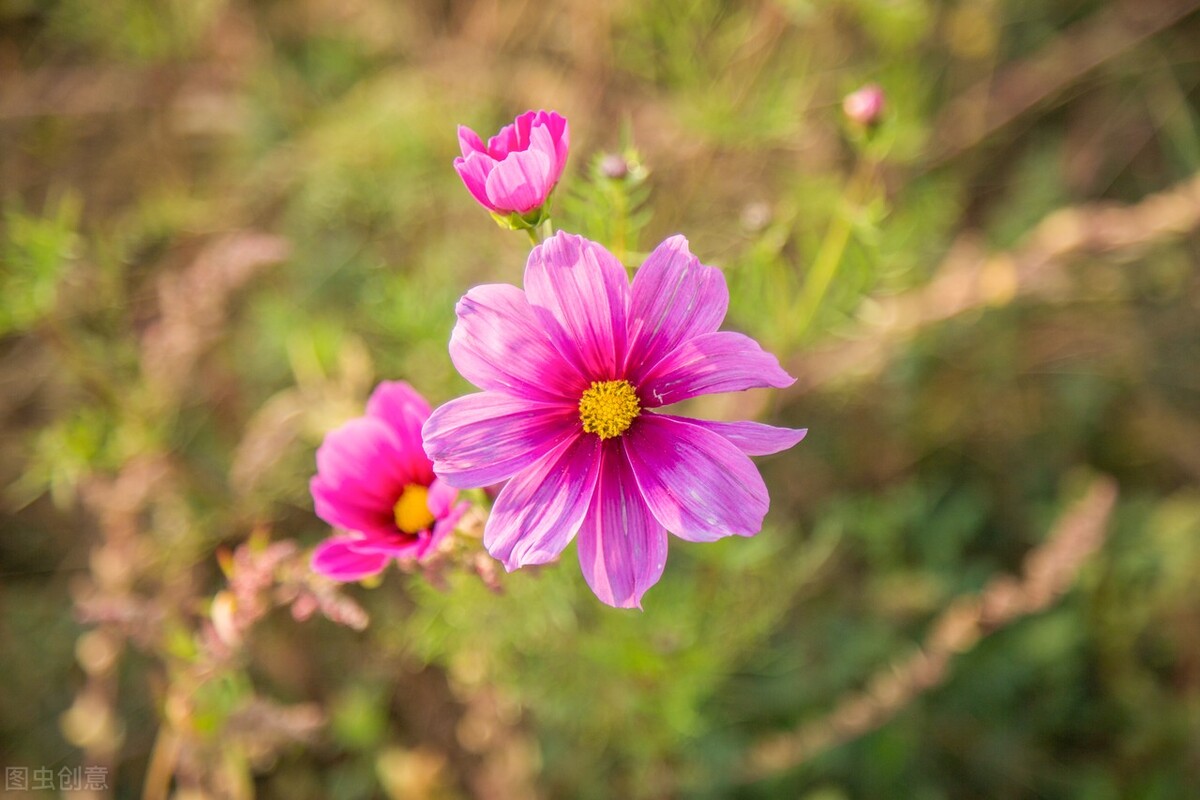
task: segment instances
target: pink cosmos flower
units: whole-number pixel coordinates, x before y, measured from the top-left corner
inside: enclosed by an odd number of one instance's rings
[[[484,145],[480,137],[468,127],[459,126],[458,135],[462,156],[455,159],[454,166],[467,188],[479,203],[494,213],[505,215],[513,213],[523,214],[544,205],[562,174],[569,150],[569,129],[566,119],[554,112],[528,111],[503,128]]]
[[[404,382],[383,382],[371,393],[364,416],[353,419],[328,434],[316,454],[318,472],[309,484],[318,517],[348,533],[328,538],[313,552],[312,569],[340,581],[353,581],[382,571],[392,557],[404,561],[419,560],[431,552],[452,531],[468,504],[456,504],[457,490],[435,477],[421,442],[421,427],[430,415],[430,405],[408,384]]]
[[[722,273],[697,261],[683,236],[672,237],[654,249],[630,285],[624,266],[598,243],[560,232],[532,250],[525,271],[524,290],[503,283],[475,287],[460,300],[449,352],[460,373],[483,391],[453,400],[434,411],[422,432],[439,478],[464,489],[506,480],[485,527],[484,546],[510,570],[555,559],[578,533],[578,557],[587,582],[602,602],[619,607],[640,607],[642,594],[660,579],[667,555],[667,530],[688,541],[707,542],[732,534],[750,536],[759,531],[769,502],[766,486],[748,456],[779,452],[797,443],[807,432],[748,422],[710,422],[661,413],[658,408],[704,394],[792,384],[776,359],[743,334],[717,331],[727,311],[728,293]]]

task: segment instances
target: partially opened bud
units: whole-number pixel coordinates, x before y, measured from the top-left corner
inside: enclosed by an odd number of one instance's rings
[[[530,218],[544,206],[562,174],[569,150],[569,129],[566,119],[555,112],[530,111],[521,115],[485,143],[475,132],[464,126],[459,127],[458,133],[462,156],[455,159],[454,166],[467,188],[478,202],[499,218],[511,216]]]

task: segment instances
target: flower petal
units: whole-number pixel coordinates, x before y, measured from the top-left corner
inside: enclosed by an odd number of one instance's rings
[[[516,118],[513,123],[503,126],[497,134],[489,138],[487,145],[487,152],[498,161],[503,159],[510,153],[524,150],[528,144],[529,131],[536,113],[532,111],[527,111]],[[525,136],[522,141],[522,132]]]
[[[489,199],[487,189],[487,183],[489,176],[495,169],[496,163],[491,157],[484,153],[476,152],[464,157],[459,157],[454,160],[454,167],[468,190],[479,203],[491,211],[501,211]]]
[[[528,259],[524,281],[527,298],[556,348],[590,380],[606,380],[621,377],[619,369],[623,362],[626,348],[626,322],[629,300],[629,285],[625,269],[615,257],[600,245],[579,236],[559,232],[533,249]]]
[[[527,565],[545,563],[556,558],[576,534],[589,507],[599,472],[601,441],[597,436],[579,435],[561,443],[529,467],[512,478],[501,491],[485,526],[484,545],[492,556],[502,561],[508,571]]]
[[[548,451],[575,435],[580,425],[576,406],[517,398],[494,392],[482,392],[456,398],[435,410],[423,428],[426,451],[434,463],[434,472],[450,485],[459,488],[474,488],[502,481],[532,464]]]
[[[437,519],[445,517],[450,511],[452,505],[457,498],[458,490],[439,478],[437,478],[429,485],[426,500],[426,504],[431,514]]]
[[[353,487],[340,487],[324,481],[319,474],[310,481],[310,492],[314,501],[314,511],[319,518],[335,527],[374,536],[388,536],[396,530],[390,506],[384,501],[353,490]]]
[[[705,428],[679,420],[648,413],[642,415],[626,434],[625,447],[639,488],[652,513],[667,530],[689,541],[708,542],[730,535],[750,536],[758,532],[769,505],[769,496],[760,474],[748,457],[724,437]]]
[[[639,393],[645,406],[653,407],[667,405],[700,395],[765,387],[784,388],[796,381],[783,370],[775,356],[762,350],[754,340],[740,333],[723,331],[702,335],[688,340],[663,357],[638,383]]]
[[[625,608],[641,607],[641,596],[661,578],[667,555],[667,532],[654,516],[644,502],[622,443],[618,441],[604,448],[600,475],[590,507],[579,531],[578,555],[583,575],[598,598],[610,606]]]
[[[477,152],[487,154],[487,149],[479,136],[471,129],[460,124],[457,129],[457,133],[461,152],[464,159],[469,157],[473,153]]]
[[[552,171],[553,167],[552,157],[539,150],[524,150],[510,153],[491,170],[486,179],[486,194],[493,208],[501,212],[513,212],[524,213],[540,206],[545,202],[553,185]]]
[[[433,479],[432,466],[424,451],[421,436],[421,427],[430,414],[430,404],[411,385],[402,381],[384,381],[377,386],[368,400],[365,415],[381,420],[390,427],[398,439],[400,446],[398,456],[405,460],[414,482],[427,486]]]
[[[663,414],[658,416],[668,419],[673,419],[702,427],[719,434],[730,441],[748,456],[761,456],[775,454],[788,449],[798,443],[806,436],[808,429],[796,429],[777,427],[750,421],[720,422],[677,417]]]
[[[690,251],[685,237],[678,235],[667,239],[654,250],[638,270],[633,281],[629,323],[630,343],[627,370],[635,382],[664,356],[688,339],[717,331],[727,312],[729,297],[725,279],[720,270],[703,265]]]
[[[356,541],[353,536],[330,537],[318,546],[311,557],[311,567],[314,571],[339,581],[347,582],[356,580],[379,573],[387,566],[390,556],[380,553],[365,553],[354,550],[353,546]]]
[[[427,466],[418,469],[422,456],[406,451],[403,442],[392,428],[376,417],[360,417],[349,421],[328,434],[316,454],[318,472],[310,484],[316,514],[331,525],[364,532],[390,530],[392,505],[405,485],[422,481]]]
[[[534,122],[534,126],[541,126],[545,128],[554,144],[555,157],[554,182],[558,181],[562,174],[568,156],[570,139],[568,122],[565,118],[555,112],[549,111],[539,111]]]
[[[513,395],[545,400],[566,399],[576,403],[588,384],[577,370],[556,351],[539,323],[524,293],[516,287],[504,283],[473,287],[459,302],[456,308],[458,320],[451,337],[449,348],[451,357],[460,374],[479,388]]]

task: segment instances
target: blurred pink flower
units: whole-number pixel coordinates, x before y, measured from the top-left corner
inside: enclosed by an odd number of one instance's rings
[[[456,502],[457,490],[435,476],[421,442],[421,428],[431,412],[428,403],[406,382],[383,382],[371,393],[364,416],[351,420],[328,434],[316,454],[318,473],[309,484],[318,517],[348,533],[331,537],[318,546],[312,557],[312,569],[340,581],[352,581],[380,572],[392,557],[404,561],[419,560],[433,551],[452,530],[468,505]]]
[[[462,156],[455,159],[454,166],[467,188],[479,203],[492,212],[502,215],[514,213],[523,214],[538,208],[544,204],[560,178],[566,162],[569,146],[569,128],[566,119],[554,112],[528,111],[503,128],[484,145],[480,137],[468,127],[459,126],[458,135]]]
[[[463,489],[507,480],[485,525],[484,546],[509,569],[553,561],[578,533],[578,557],[587,582],[602,602],[619,607],[640,607],[642,594],[660,579],[667,555],[667,530],[688,541],[707,542],[732,534],[750,536],[759,531],[769,503],[766,487],[749,456],[779,452],[797,443],[806,432],[749,422],[711,422],[658,413],[652,410],[703,394],[790,385],[794,380],[753,339],[738,333],[717,331],[727,311],[728,293],[721,271],[700,264],[681,235],[666,240],[652,252],[630,285],[624,266],[599,244],[561,231],[531,251],[525,273],[524,290],[504,283],[474,287],[460,300],[449,352],[460,373],[484,391],[453,400],[434,411],[422,432],[438,477]]]
[[[883,89],[877,84],[871,83],[846,96],[843,101],[843,111],[847,118],[863,126],[872,126],[879,122],[885,109],[886,99]]]

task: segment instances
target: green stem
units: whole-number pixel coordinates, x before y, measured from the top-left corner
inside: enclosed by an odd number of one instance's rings
[[[526,232],[533,246],[536,246],[551,236],[554,232],[551,220],[548,216],[538,225],[534,227],[524,229]]]
[[[849,208],[839,210],[831,220],[816,257],[806,279],[796,309],[797,328],[795,337],[801,338],[807,333],[815,318],[820,305],[841,266],[852,228],[852,216],[857,206],[867,194],[873,174],[873,164],[864,158],[859,163],[847,186],[844,199]]]

